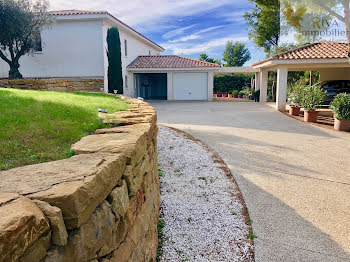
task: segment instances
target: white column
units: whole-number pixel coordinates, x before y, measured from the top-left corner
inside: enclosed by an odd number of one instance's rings
[[[173,100],[173,74],[174,73],[171,72],[167,73],[167,100]]]
[[[213,101],[213,97],[214,81],[214,73],[212,72],[208,72],[208,101]]]
[[[131,96],[129,97],[134,97],[136,96],[135,92],[134,75],[133,73],[127,72],[128,83],[127,86],[128,86],[125,90],[126,95]]]
[[[260,102],[262,103],[266,103],[267,101],[267,95],[268,77],[268,71],[263,71],[259,73],[260,91]]]
[[[260,90],[260,74],[259,73],[255,73],[255,91]]]
[[[277,109],[280,111],[284,112],[286,109],[287,88],[288,69],[289,68],[278,68],[277,71],[277,99],[276,97],[277,103]]]

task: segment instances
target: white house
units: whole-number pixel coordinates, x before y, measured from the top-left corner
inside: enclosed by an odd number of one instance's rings
[[[148,99],[193,100],[212,100],[213,72],[220,67],[217,65],[177,56],[159,56],[165,49],[122,22],[107,12],[101,11],[68,10],[66,11],[55,11],[51,12],[55,19],[55,23],[48,29],[41,32],[41,47],[35,52],[22,57],[20,61],[20,71],[25,78],[97,78],[104,79],[104,88],[107,93],[108,86],[107,72],[108,68],[107,49],[107,30],[112,27],[118,27],[120,35],[122,55],[122,64],[124,83],[124,94],[135,97],[142,96]],[[9,66],[0,59],[0,79],[8,77]]]

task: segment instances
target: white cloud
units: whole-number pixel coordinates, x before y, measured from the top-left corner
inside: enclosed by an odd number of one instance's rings
[[[211,40],[206,42],[198,43],[166,43],[160,44],[167,49],[168,53],[179,55],[190,55],[198,53],[204,53],[202,52],[208,53],[214,50],[222,47],[222,50],[225,45],[226,45],[227,41],[234,40],[232,41],[246,42],[249,40],[247,36],[237,35],[233,35],[225,37]]]
[[[229,4],[238,7],[245,5],[244,1],[238,0],[101,0],[97,1],[87,0],[50,0],[50,10],[78,9],[97,10],[105,10],[111,13],[131,26],[140,26],[145,29],[147,24],[152,24],[154,30],[157,30],[157,22],[162,21],[162,23],[167,23],[171,18],[189,16],[211,10]]]
[[[214,27],[205,28],[207,29],[200,30],[192,34],[185,36],[179,38],[174,40],[169,41],[169,43],[173,43],[184,42],[191,40],[199,39],[203,33],[205,33],[222,28],[225,26],[212,26]]]
[[[165,39],[169,39],[174,37],[177,36],[184,34],[185,32],[186,31],[194,27],[196,25],[191,25],[189,26],[178,28],[174,30],[170,31],[166,33],[162,36]]]

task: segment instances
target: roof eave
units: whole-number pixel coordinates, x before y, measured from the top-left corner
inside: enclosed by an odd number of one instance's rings
[[[331,58],[329,59],[303,59],[283,60],[272,60],[268,61],[255,65],[253,65],[253,68],[258,69],[262,69],[272,67],[278,65],[294,65],[321,64],[342,64],[342,63],[350,65],[350,59],[344,58]]]
[[[146,72],[167,71],[206,71],[204,72],[211,71],[215,71],[220,69],[220,67],[202,67],[192,68],[188,67],[190,68],[127,68],[127,71],[132,72],[143,72],[148,71]]]

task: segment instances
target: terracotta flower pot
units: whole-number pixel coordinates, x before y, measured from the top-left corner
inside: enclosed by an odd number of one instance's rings
[[[238,98],[238,95],[233,95],[233,98]]]
[[[297,106],[290,106],[289,113],[290,115],[297,116],[300,114],[301,107]]]
[[[319,111],[305,111],[304,114],[304,121],[307,122],[313,122],[313,123],[317,122],[317,118],[319,113]]]
[[[228,94],[228,98],[232,98],[232,94]]]
[[[334,127],[335,130],[340,131],[350,131],[350,120],[339,119],[335,118]]]
[[[227,97],[227,94],[222,94],[222,97],[225,98]]]

